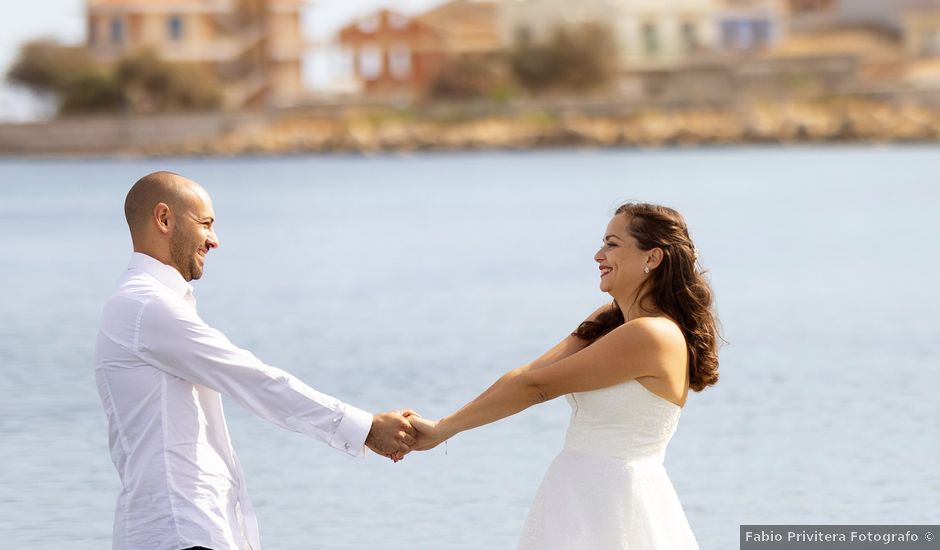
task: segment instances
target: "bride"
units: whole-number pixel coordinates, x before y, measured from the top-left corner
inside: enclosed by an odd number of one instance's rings
[[[533,362],[506,373],[480,396],[438,422],[415,415],[408,417],[420,435],[415,450],[428,450],[458,433],[510,416],[531,406],[565,395],[573,411],[564,447],[550,467],[536,495],[519,542],[518,549],[602,549],[679,550],[698,549],[677,495],[663,467],[665,449],[674,432],[689,389],[700,391],[718,381],[717,330],[712,307],[712,293],[696,263],[696,252],[681,214],[672,209],[651,204],[627,203],[618,208],[608,225],[601,248],[594,257],[600,268],[600,289],[613,297],[613,302],[596,310],[570,335]]]

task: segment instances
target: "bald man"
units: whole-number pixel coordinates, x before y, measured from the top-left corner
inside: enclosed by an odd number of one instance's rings
[[[267,365],[247,351],[239,348],[198,316],[190,282],[202,276],[208,252],[220,245],[213,228],[215,217],[210,197],[199,184],[170,172],[157,172],[140,179],[127,194],[125,212],[134,250],[129,267],[105,306],[96,345],[96,383],[109,423],[111,455],[123,486],[117,501],[113,537],[114,550],[177,550],[200,548],[215,550],[259,550],[260,546],[257,524],[223,415],[221,393],[229,396],[254,413],[281,427],[310,436],[351,455],[359,455],[365,447],[397,461],[412,448],[415,432],[400,411],[373,415],[318,392],[286,372]]]

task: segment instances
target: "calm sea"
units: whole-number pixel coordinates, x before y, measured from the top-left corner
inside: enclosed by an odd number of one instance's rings
[[[93,383],[92,347],[101,306],[130,256],[122,214],[123,195],[136,178],[157,168],[177,171],[202,182],[214,198],[222,247],[209,255],[205,277],[195,284],[202,317],[271,364],[291,371],[315,387],[371,411],[411,407],[428,416],[442,416],[475,396],[505,371],[531,360],[564,336],[603,300],[593,257],[612,209],[622,200],[635,199],[670,204],[685,213],[705,267],[710,271],[725,336],[719,385],[690,398],[667,456],[667,467],[703,550],[736,549],[739,524],[935,523],[940,515],[940,320],[940,214],[940,147],[906,146],[443,154],[407,156],[83,161],[0,161],[0,541],[8,549],[108,549],[118,479],[108,456],[106,424]],[[512,548],[538,482],[563,441],[569,408],[561,399],[456,438],[448,446],[393,464],[375,456],[356,459],[256,418],[228,401],[231,432],[249,481],[266,547],[273,550],[386,548],[441,549]]]

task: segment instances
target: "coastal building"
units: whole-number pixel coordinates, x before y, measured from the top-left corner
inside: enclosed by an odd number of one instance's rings
[[[940,5],[921,5],[911,7],[902,15],[901,24],[905,50],[908,56],[916,58],[933,57],[940,57]]]
[[[130,53],[149,49],[166,61],[200,65],[224,87],[226,105],[234,108],[289,105],[299,101],[305,94],[302,78],[302,57],[306,45],[299,25],[302,0],[87,0],[87,47],[99,60],[112,61]]]
[[[445,38],[438,29],[397,12],[385,9],[358,19],[340,29],[337,39],[340,46],[350,57],[353,77],[359,84],[361,91],[369,95],[409,98],[426,88],[435,70],[442,62],[441,52]]]
[[[627,70],[645,70],[669,68],[682,64],[699,53],[713,49],[717,38],[715,17],[718,4],[716,0],[674,0],[667,2],[660,0],[580,0],[576,3],[565,0],[517,0],[505,4],[502,9],[502,33],[505,42],[511,44],[528,41],[545,40],[556,28],[586,24],[600,24],[610,28],[620,55],[620,65]]]
[[[910,0],[834,0],[830,2],[808,3],[790,0],[791,24],[787,37],[760,60],[751,62],[747,78],[738,78],[744,87],[762,90],[766,96],[767,90],[777,90],[783,95],[812,97],[836,94],[875,93],[882,94],[895,89],[906,73],[909,59],[905,53],[902,37],[902,16]]]
[[[940,8],[940,0],[787,0],[791,29],[795,32],[802,32],[839,27],[876,27],[894,33],[901,34],[908,22],[909,14],[928,14]]]
[[[502,45],[497,25],[497,3],[492,1],[470,0],[454,0],[422,14],[411,17],[386,9],[358,19],[341,28],[337,36],[337,42],[351,60],[351,71],[361,90],[367,94],[388,97],[414,98],[426,92],[447,60],[461,55],[486,53],[498,50]]]

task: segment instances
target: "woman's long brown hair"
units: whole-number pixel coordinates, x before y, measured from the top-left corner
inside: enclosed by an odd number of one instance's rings
[[[627,216],[630,234],[636,239],[640,250],[659,248],[663,251],[663,259],[659,266],[651,271],[649,278],[640,291],[648,290],[648,296],[658,310],[672,318],[679,326],[687,343],[691,390],[700,391],[718,381],[718,323],[712,308],[712,291],[701,270],[696,267],[697,254],[683,217],[673,209],[657,205],[641,203],[625,203],[617,209],[615,215]],[[584,321],[572,334],[591,343],[624,323],[624,316],[615,302],[610,309],[604,311],[592,320]]]

